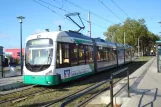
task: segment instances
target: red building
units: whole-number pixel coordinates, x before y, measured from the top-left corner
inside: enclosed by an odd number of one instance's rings
[[[5,53],[6,55],[10,55],[14,58],[17,59],[15,58],[19,58],[21,57],[17,55],[20,55],[20,49],[18,48],[13,48],[11,49],[5,49]],[[22,53],[24,53],[24,48],[22,48]]]

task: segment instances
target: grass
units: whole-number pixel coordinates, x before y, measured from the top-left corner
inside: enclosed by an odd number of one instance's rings
[[[45,88],[36,87],[35,88],[27,89],[28,90],[23,90],[19,92],[16,92],[6,95],[3,96],[3,94],[0,98],[0,101],[9,100],[7,99],[15,98],[25,95],[29,94],[30,93],[36,92]]]
[[[45,91],[36,95],[28,97],[28,98],[24,100],[19,102],[13,103],[4,104],[3,106],[17,106],[30,107],[39,106],[45,104],[46,104],[52,100],[65,96],[84,88],[97,83],[104,80],[109,78],[111,73],[114,72],[118,71],[118,70],[123,68],[125,67],[129,67],[129,72],[130,74],[134,72],[137,69],[147,62],[147,61],[151,59],[153,57],[142,57],[136,60],[132,63],[121,66],[104,72],[101,72],[97,74],[88,76],[88,77],[83,78],[70,82],[66,83],[66,85],[63,84],[62,86],[58,87],[52,86],[54,87],[46,87],[48,91]],[[95,93],[101,90],[109,85],[109,83],[106,84],[99,88],[90,92],[90,93],[76,100],[68,105],[68,107],[72,107],[72,106],[77,104],[85,99],[89,97]],[[122,74],[116,76],[116,79],[125,77],[126,75],[126,73],[122,73]],[[62,102],[60,102],[51,106],[55,107],[59,107]],[[102,107],[105,105],[99,105],[101,106],[96,106],[98,107]],[[18,92],[17,94],[19,94]]]

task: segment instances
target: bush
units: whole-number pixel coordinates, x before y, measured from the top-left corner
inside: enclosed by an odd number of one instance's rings
[[[20,64],[20,58],[16,58],[15,61],[16,64]]]

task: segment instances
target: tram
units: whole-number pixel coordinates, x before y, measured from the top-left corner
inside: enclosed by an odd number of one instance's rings
[[[23,76],[23,82],[26,84],[51,85],[58,85],[58,84],[70,81],[89,75],[109,69],[132,61],[132,47],[127,45],[126,46],[112,42],[106,41],[100,38],[90,38],[90,37],[77,32],[71,31],[57,31],[55,32],[45,32],[37,34],[30,35],[26,40],[25,45],[25,58],[23,70],[24,71]]]

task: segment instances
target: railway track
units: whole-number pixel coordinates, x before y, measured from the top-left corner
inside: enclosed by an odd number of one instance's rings
[[[85,78],[80,79],[63,84],[60,85],[56,87],[55,88],[54,86],[55,90],[51,90],[54,92],[45,92],[44,91],[42,95],[40,91],[38,95],[39,96],[29,97],[34,95],[34,94],[32,95],[24,96],[20,98],[18,98],[12,101],[7,101],[10,102],[18,102],[16,103],[10,103],[9,107],[10,106],[37,106],[46,107],[50,106],[57,107],[59,104],[59,107],[61,103],[71,98],[76,96],[89,88],[93,86],[93,84],[97,83],[97,84],[101,81],[103,81],[108,78],[111,73],[112,72],[114,72],[120,69],[125,66],[121,66],[123,67],[116,68],[111,70],[111,71],[107,72],[103,72],[99,74],[91,76],[89,77],[88,75],[87,79]],[[74,106],[78,107],[86,105],[90,100],[98,95],[99,95],[99,91],[96,92],[91,94],[87,97],[82,99],[81,101],[78,97],[78,101],[74,102],[71,103],[74,104]],[[132,72],[134,71],[132,70],[138,66],[140,67],[142,63],[143,62],[137,64],[132,63],[126,66],[134,68],[129,70]],[[4,104],[6,103],[1,103]],[[47,90],[46,88],[45,90]],[[104,90],[103,88],[102,90]],[[106,86],[107,88],[107,85]],[[70,104],[69,105],[70,107]]]
[[[89,87],[87,87],[83,89],[82,89],[70,94],[57,99],[53,100],[46,104],[41,106],[42,107],[47,107],[54,104],[64,100],[68,98],[70,98],[76,95],[76,94],[81,92],[91,87],[90,85]],[[92,84],[92,86],[93,86],[93,85]]]
[[[102,93],[110,89],[110,86],[107,87],[97,92],[86,99],[82,101],[78,104],[75,106],[73,107],[81,107],[86,105],[93,99]],[[122,80],[122,78],[118,80],[114,83],[115,84]],[[113,88],[115,86],[114,84]]]
[[[18,97],[6,99],[0,101],[0,104],[11,102],[15,102],[23,100],[30,96],[32,96],[42,92],[46,90],[47,89],[41,89],[43,90],[39,90],[31,93],[28,93]],[[7,95],[8,95],[8,94],[7,93]],[[2,96],[1,97],[2,99]]]
[[[0,105],[4,103],[8,103],[9,102],[13,103],[21,101],[26,99],[31,96],[36,95],[39,93],[41,93],[45,91],[47,91],[47,89],[41,89],[43,90],[36,91],[32,93],[26,94],[19,97],[13,98],[12,98],[5,100],[0,101]],[[48,103],[42,106],[43,107],[47,107],[53,104],[63,100],[71,97],[78,93],[83,91],[89,88],[90,87],[92,87],[90,86],[88,87],[87,87],[83,89],[81,89],[71,94],[67,95],[63,97],[61,97],[57,99],[50,101],[50,103]]]
[[[63,88],[67,87],[67,84],[63,84],[59,86],[56,86],[56,89],[51,88],[53,89],[50,88],[52,87],[46,87],[40,90],[37,90],[31,93],[21,94],[19,95],[21,96],[16,97],[12,98],[14,97],[10,98],[5,98],[5,99],[2,97],[4,97],[11,94],[16,94],[14,92],[5,94],[2,94],[2,96],[0,98],[0,105],[6,103],[10,103],[8,102],[13,103],[18,102],[26,99],[31,96],[37,95],[42,93],[42,92],[46,93],[45,92],[49,93],[47,92],[57,91],[60,87],[60,89]],[[42,105],[45,107],[52,104],[63,100],[63,99],[71,97],[73,95],[86,89],[90,87],[86,87],[86,88],[79,90],[73,93],[63,97],[56,99],[45,105]],[[30,89],[37,86],[38,85],[34,85],[32,86],[31,86],[23,90],[16,91],[16,92],[27,91],[29,90],[27,89]],[[2,99],[3,99],[2,101],[1,99]]]
[[[75,98],[81,94],[84,93],[89,92],[89,90],[90,90],[97,87],[97,86],[102,85],[108,82],[109,80],[108,78],[108,80],[101,82],[95,84],[85,88],[77,91],[73,93],[62,97],[57,99],[55,99],[49,102],[48,103],[41,106],[39,107],[48,107],[53,105],[54,107],[54,103],[55,104],[59,102],[74,98]],[[96,96],[100,94],[110,88],[108,87],[110,86],[107,87],[100,91],[91,96],[74,107],[80,107],[86,104],[91,100],[96,97]],[[115,82],[115,83],[119,82],[121,79],[120,79]]]
[[[19,88],[17,88],[13,90],[6,91],[2,91],[0,92],[0,96],[7,96],[7,95],[15,93],[15,92],[19,92],[27,90],[37,86],[38,85],[29,85],[31,86],[26,86]]]
[[[0,93],[0,105],[6,103],[12,102],[13,103],[23,100],[27,99],[28,97],[33,96],[39,94],[43,92],[48,92],[48,91],[50,92],[55,91],[60,88],[63,88],[67,86],[67,84],[63,84],[61,85],[53,87],[55,88],[51,87],[45,87],[45,88],[43,87],[43,89],[38,89],[41,88],[42,88],[42,87],[38,85],[34,85],[28,86],[21,88],[6,92],[5,93],[1,92]],[[32,88],[36,88],[33,93],[32,91],[31,93],[31,89],[30,91],[31,88],[33,92],[33,89]],[[19,93],[18,94],[18,95],[15,94]]]
[[[95,86],[96,85],[103,83],[99,81],[96,81],[98,82],[89,86],[79,90],[72,93],[56,99],[49,101],[47,102],[49,103],[42,104],[41,107],[46,107],[51,106],[59,102],[61,102],[71,98],[78,95],[79,94],[83,93],[84,91],[90,89],[90,88]],[[7,99],[7,100],[0,101],[0,104],[12,102],[11,103],[19,102],[28,98],[28,97],[36,95],[45,91],[47,92],[47,89],[46,88],[38,91],[36,91],[32,93],[26,94],[19,97]],[[66,87],[66,83],[64,87],[64,83],[62,86],[57,86],[60,88],[62,88]],[[51,91],[55,91],[57,90],[53,90]],[[92,96],[89,98],[90,99]],[[86,100],[85,102],[87,102]],[[79,105],[81,105],[80,103]]]
[[[42,105],[41,107],[47,107],[55,104],[56,103],[63,101],[64,101],[71,98],[76,96],[86,91],[87,90],[88,90],[92,87],[94,87],[99,84],[102,84],[102,82],[97,82],[97,83],[90,86],[84,88],[72,93],[62,97],[52,100],[47,103]],[[36,95],[45,91],[47,91],[46,87],[45,89],[40,90],[27,94],[20,96],[21,97],[12,98],[5,100],[0,101],[0,104],[11,102],[12,103],[18,102],[26,99],[31,96],[32,96]],[[80,107],[80,106],[84,105],[93,98],[95,97],[109,88],[110,87],[108,87],[104,89],[97,93],[96,93],[88,98],[77,105],[76,106],[76,107]],[[30,88],[34,87],[35,86],[31,86]],[[7,95],[9,94],[5,94],[4,96]],[[119,81],[118,79],[117,83]],[[25,90],[27,90],[26,88]]]

